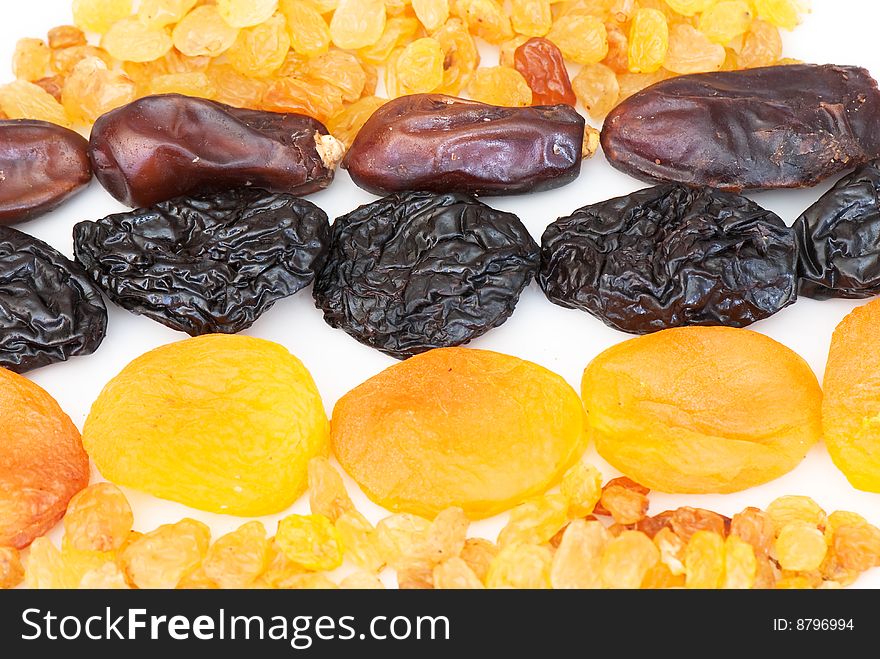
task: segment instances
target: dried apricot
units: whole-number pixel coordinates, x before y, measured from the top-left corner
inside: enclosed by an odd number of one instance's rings
[[[586,442],[584,413],[577,397],[562,378],[532,363],[499,353],[461,348],[432,350],[393,366],[343,396],[334,409],[331,439],[338,461],[372,499],[388,508],[431,516],[451,506],[460,506],[472,518],[491,516],[541,492],[557,482],[583,452]]]
[[[283,347],[268,341],[243,336],[209,335],[160,347],[133,361],[107,385],[93,406],[84,428],[84,444],[101,472],[114,482],[213,512],[253,516],[280,512],[294,502],[306,489],[308,460],[326,451],[328,424],[318,392],[306,368]],[[206,461],[210,461],[211,470],[204,469]]]
[[[680,493],[734,492],[771,480],[793,469],[821,435],[821,391],[812,371],[798,355],[764,335],[747,330],[718,327],[691,327],[668,330],[626,341],[598,356],[586,369],[582,383],[583,398],[599,454],[624,473],[656,490]]]

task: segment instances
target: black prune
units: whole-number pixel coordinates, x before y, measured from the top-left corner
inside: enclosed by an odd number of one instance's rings
[[[676,182],[731,190],[806,187],[880,156],[880,91],[870,73],[859,67],[803,64],[679,76],[653,85],[622,102],[607,116],[600,139],[607,158],[614,167],[643,180]]]
[[[8,227],[0,227],[0,366],[19,373],[67,360],[72,357],[91,354],[98,348],[106,335],[107,311],[99,291],[81,267],[47,244],[27,234]]]
[[[794,225],[798,246],[799,293],[815,299],[839,298],[865,298],[880,294],[880,162],[875,161],[864,166],[842,179],[802,215]]]
[[[414,192],[392,195],[335,220],[330,254],[315,283],[314,296],[329,325],[342,329],[361,342],[401,360],[430,349],[464,344],[505,322],[513,312],[520,295],[538,270],[539,248],[519,219],[513,214],[497,211],[466,195]]]
[[[292,295],[309,284],[325,258],[331,232],[326,214],[314,204],[291,195],[270,193],[259,189],[249,188],[166,201],[150,208],[109,216],[97,222],[81,222],[74,227],[75,257],[112,300],[124,308],[194,336],[209,333],[236,333],[249,327],[278,300]]]
[[[703,188],[667,184],[586,207],[549,225],[543,236],[540,284],[551,301],[562,306],[587,311],[613,327],[626,332],[641,334],[684,325],[723,325],[740,328],[772,315],[796,300],[796,254],[794,234],[777,216],[740,195]]]
[[[239,187],[259,187],[275,192],[304,195],[326,188],[333,179],[343,148],[319,121],[307,116],[236,108],[205,99],[169,94],[144,97],[101,116],[93,126],[90,142],[90,154],[96,177],[112,196],[129,206],[147,206],[173,198]]]
[[[33,120],[0,120],[0,224],[9,224],[25,221],[51,211],[90,182],[92,175],[88,154],[88,142],[77,133],[64,127],[46,122]]]
[[[500,107],[438,94],[417,94],[391,100],[375,112],[361,129],[342,163],[358,186],[377,194],[415,190],[491,195],[517,194],[555,188],[570,183],[580,174],[586,120],[569,105],[541,107]]]

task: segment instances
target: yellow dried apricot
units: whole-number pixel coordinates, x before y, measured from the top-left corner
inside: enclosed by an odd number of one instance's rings
[[[747,330],[718,327],[689,327],[667,330],[629,340],[602,353],[586,368],[582,383],[583,398],[599,454],[619,470],[650,488],[675,493],[718,493],[738,491],[773,479],[793,469],[821,436],[821,390],[809,366],[793,351],[763,335]]]
[[[561,377],[537,365],[499,353],[462,348],[432,350],[390,367],[342,397],[334,409],[331,440],[338,461],[372,499],[390,509],[431,516],[454,505],[463,508],[471,518],[489,517],[553,486],[582,453],[586,444],[584,411],[575,393]]]
[[[84,428],[84,445],[104,476],[117,483],[213,512],[253,516],[277,513],[292,504],[306,489],[308,460],[326,452],[328,423],[319,394],[307,369],[281,345],[245,336],[208,335],[160,347],[135,360],[105,387],[92,408]],[[204,469],[208,460],[212,469]]]

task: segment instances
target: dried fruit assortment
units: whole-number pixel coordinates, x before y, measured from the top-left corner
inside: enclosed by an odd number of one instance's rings
[[[865,69],[851,66],[813,65],[804,64],[681,76],[663,81],[625,100],[608,115],[602,133],[602,147],[609,161],[614,167],[644,180],[676,182],[699,186],[705,185],[730,190],[808,187],[880,156],[880,138],[874,128],[880,117],[880,92],[875,81]]]
[[[812,370],[798,355],[770,338],[752,331],[718,327],[695,327],[669,330],[623,342],[598,355],[586,368],[582,382],[582,395],[597,450],[608,462],[638,482],[662,491],[677,493],[721,493],[737,491],[772,480],[796,467],[822,435],[822,392]]]
[[[431,516],[451,506],[461,507],[472,518],[489,517],[557,483],[567,468],[578,459],[587,444],[586,421],[579,397],[561,377],[532,363],[499,353],[461,348],[447,348],[427,352],[390,367],[349,392],[338,401],[333,413],[331,443],[337,459],[371,499],[392,510]]]
[[[83,429],[83,443],[101,473],[114,482],[208,511],[246,516],[269,515],[287,508],[306,490],[308,460],[327,451],[328,423],[319,394],[310,375],[302,363],[277,343],[249,337],[213,334],[163,346],[136,359],[111,380],[94,403]]]
[[[533,588],[544,589],[657,588],[839,588],[852,584],[861,573],[880,565],[880,530],[855,513],[837,511],[827,514],[809,497],[787,496],[772,501],[765,511],[750,507],[729,518],[704,509],[682,508],[649,516],[647,504],[626,523],[618,522],[619,509],[573,508],[578,499],[562,493],[537,496],[516,508],[495,542],[480,538],[468,538],[469,522],[461,508],[447,508],[428,519],[405,513],[391,514],[373,527],[352,506],[334,518],[313,504],[311,515],[291,515],[280,520],[273,538],[261,522],[249,522],[212,542],[206,525],[189,518],[145,533],[132,532],[132,514],[124,495],[114,486],[103,482],[82,491],[70,504],[60,551],[45,537],[34,542],[24,568],[15,548],[0,548],[0,587],[14,587],[24,580],[32,588],[280,588],[284,589],[385,588],[379,573],[393,569],[400,588],[433,589]],[[309,465],[311,500],[348,499],[334,468],[320,457]],[[579,463],[564,477],[569,481],[602,479],[594,467]],[[614,489],[624,489],[646,498],[647,489],[629,481],[625,489],[614,479],[598,490],[604,494]],[[329,574],[346,562],[348,577]]]
[[[543,236],[540,284],[551,301],[564,307],[584,309],[612,327],[628,332],[641,334],[684,325],[720,325],[743,327],[776,313],[796,301],[797,279],[795,236],[779,217],[743,196],[711,189],[670,184],[648,189],[580,209],[548,226]]]
[[[107,331],[107,311],[99,290],[81,267],[44,242],[10,227],[0,226],[0,367],[21,373],[55,363],[63,362],[73,357],[91,354],[101,345]]]
[[[378,194],[416,190],[443,192],[453,191],[484,195],[515,194],[555,188],[571,182],[579,175],[584,143],[585,121],[572,107],[564,105],[533,108],[506,108],[433,94],[408,96],[386,103],[367,120],[346,155],[343,164],[356,184]]]
[[[2,175],[2,185],[0,189],[0,224],[11,224],[28,220],[51,211],[72,195],[81,190],[89,183],[92,177],[87,141],[77,133],[53,124],[34,120],[0,120],[0,171]]]
[[[359,341],[402,360],[433,348],[462,345],[505,322],[514,310],[521,293],[538,271],[539,248],[519,219],[513,214],[497,211],[466,195],[415,192],[393,195],[366,205],[334,221],[333,237],[328,259],[316,280],[314,295],[328,325],[341,328]]]
[[[110,216],[97,222],[81,222],[74,229],[75,257],[108,296],[123,307],[193,336],[212,333],[234,333],[247,329],[278,300],[292,295],[309,284],[323,263],[330,240],[330,228],[326,214],[310,202],[290,195],[270,193],[254,187],[172,200],[151,208]]]
[[[593,118],[600,119],[620,99],[676,73],[706,72],[777,64],[783,56],[779,28],[794,29],[804,8],[793,2],[698,2],[643,0],[518,0],[508,4],[495,0],[351,0],[327,2],[283,0],[196,2],[189,0],[144,0],[136,9],[130,0],[76,0],[73,4],[74,26],[61,26],[50,31],[47,39],[21,39],[13,61],[17,82],[0,89],[0,109],[9,116],[89,125],[101,114],[142,96],[173,91],[254,109],[305,113],[325,123],[337,123],[360,99],[374,95],[379,67],[386,67],[386,93],[392,98],[410,93],[462,94],[496,104],[523,105],[581,101]],[[486,40],[502,49],[501,67],[481,68],[475,38]],[[573,65],[584,65],[581,83],[572,90],[561,57]],[[524,46],[525,53],[514,59],[513,53]]]

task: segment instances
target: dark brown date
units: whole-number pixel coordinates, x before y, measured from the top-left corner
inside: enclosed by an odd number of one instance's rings
[[[579,175],[581,165],[585,120],[571,107],[566,105],[521,108],[499,107],[443,95],[422,94],[397,98],[378,109],[362,128],[343,162],[355,183],[368,191],[383,194],[413,190],[491,195],[515,194],[556,188],[571,182]]]
[[[7,225],[28,220],[50,211],[88,184],[92,176],[88,155],[88,142],[80,135],[70,130],[54,124],[32,120],[0,120],[0,224]]]
[[[875,81],[865,69],[848,66],[806,64],[680,76],[653,85],[624,101],[607,116],[600,141],[611,165],[642,180],[676,182],[694,186],[708,186],[729,190],[807,187],[880,156],[880,92]]]
[[[189,196],[237,187],[257,187],[276,192],[304,195],[326,188],[332,180],[343,148],[319,121],[303,115],[275,113],[236,108],[207,100],[171,94],[143,98],[106,114],[97,120],[91,133],[90,154],[97,179],[116,199],[130,206],[145,207],[180,196]]]

